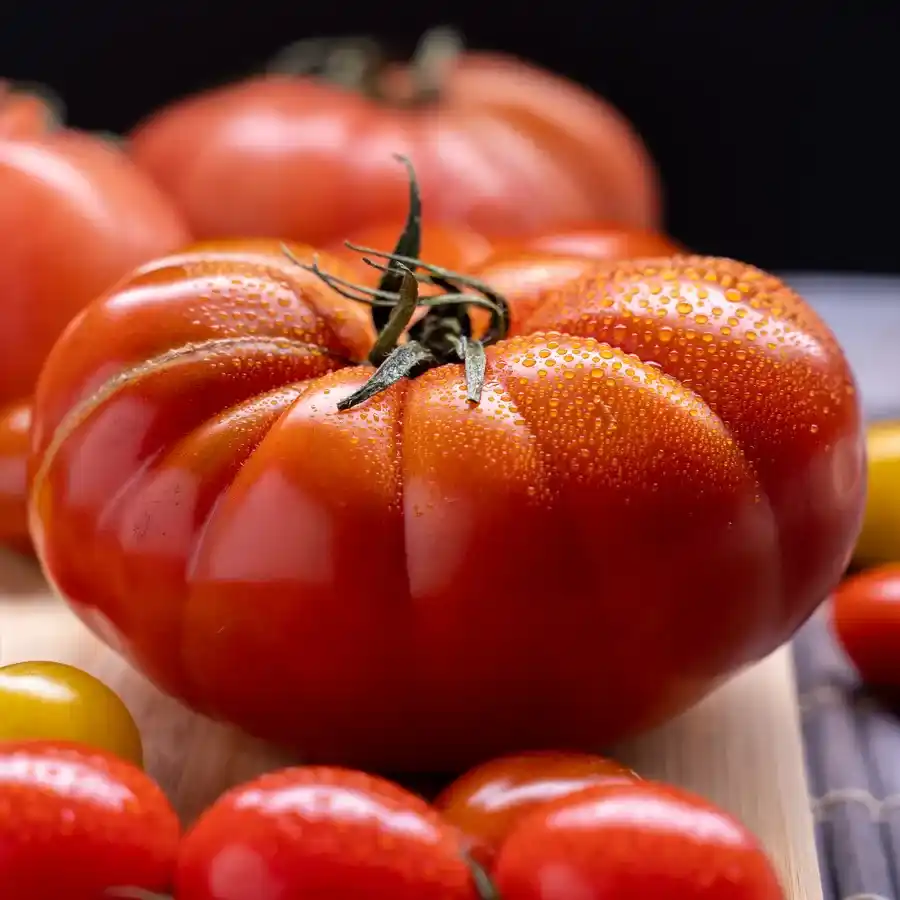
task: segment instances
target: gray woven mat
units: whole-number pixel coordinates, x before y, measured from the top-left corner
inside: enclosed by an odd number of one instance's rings
[[[900,861],[900,719],[896,711],[867,693],[832,637],[824,608],[804,627],[794,642],[798,689],[810,787],[825,900],[840,900],[844,898],[900,900],[897,866]]]

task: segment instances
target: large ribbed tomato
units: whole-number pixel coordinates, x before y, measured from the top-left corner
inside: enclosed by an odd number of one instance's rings
[[[601,219],[653,228],[660,220],[658,176],[645,148],[627,120],[605,101],[564,78],[510,57],[486,53],[447,54],[452,43],[442,31],[431,34],[409,69],[385,66],[372,45],[340,40],[328,51],[307,43],[301,71],[321,63],[319,77],[281,74],[255,77],[177,101],[154,114],[131,135],[131,155],[175,199],[197,237],[269,236],[326,246],[361,227],[403,219],[406,186],[389,153],[402,152],[416,164],[429,214],[436,223],[465,224],[486,235],[521,234],[578,220]],[[352,91],[327,79],[345,80],[350,73],[358,73]]]
[[[374,377],[365,359],[392,348],[383,331],[377,345],[363,307],[334,288],[353,271],[335,259],[294,247],[301,264],[234,248],[158,260],[85,310],[54,348],[38,386],[33,433],[32,530],[45,571],[83,620],[164,688],[200,710],[301,750],[307,759],[387,769],[451,769],[511,750],[594,746],[652,724],[690,705],[733,670],[768,653],[791,634],[838,580],[859,529],[864,485],[863,446],[855,385],[836,340],[814,312],[779,280],[741,262],[690,256],[598,265],[564,290],[551,291],[503,341],[503,300],[486,287],[454,277],[437,286],[446,297],[389,353],[375,380],[393,370],[393,383],[364,401],[355,393]],[[486,359],[466,335],[456,290],[493,309]],[[417,294],[408,272],[388,278],[383,288],[410,313]]]

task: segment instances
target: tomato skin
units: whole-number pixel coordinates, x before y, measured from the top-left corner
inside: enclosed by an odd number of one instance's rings
[[[528,251],[566,256],[588,257],[596,260],[611,261],[629,259],[673,256],[686,252],[679,244],[661,232],[644,228],[632,227],[619,223],[585,222],[561,228],[538,232],[516,240],[497,243],[496,249],[502,251]]]
[[[0,542],[22,552],[30,551],[30,541],[28,535],[26,500],[27,496],[27,468],[30,445],[29,432],[32,414],[32,404],[30,400],[10,404],[0,409]]]
[[[0,211],[0,237],[5,249],[0,261],[0,279],[4,286],[2,311],[4,326],[0,333],[0,404],[17,400],[30,395],[47,351],[76,312],[140,263],[185,244],[190,237],[172,206],[120,151],[95,138],[68,130],[28,141],[0,139],[0,186],[5,200]]]
[[[171,882],[180,832],[179,822],[160,788],[139,770],[112,755],[73,744],[37,741],[0,743],[0,801],[5,812],[0,819],[0,880],[6,896],[23,900],[98,900],[109,895],[105,889],[124,886],[151,891],[165,891]]]
[[[0,667],[0,741],[46,740],[71,742],[107,751],[140,767],[143,761],[142,742],[137,726],[121,699],[106,685],[82,670],[58,662],[30,661]]]
[[[131,134],[131,156],[175,199],[197,237],[282,236],[325,247],[357,229],[385,221],[402,222],[405,214],[407,186],[390,153],[408,155],[419,173],[424,202],[432,222],[466,225],[487,236],[521,234],[575,220],[597,218],[653,227],[661,216],[658,178],[645,148],[623,117],[604,101],[567,80],[513,59],[490,54],[466,53],[446,73],[439,101],[412,109],[389,91],[383,103],[309,78],[282,76],[257,77],[187,98],[158,111]]]
[[[598,265],[580,282],[547,296],[521,334],[487,349],[487,386],[479,406],[467,403],[460,366],[436,368],[339,414],[334,404],[366,381],[372,370],[346,363],[364,358],[370,339],[343,301],[302,268],[292,277],[258,263],[160,264],[90,305],[53,349],[38,387],[33,439],[32,531],[44,568],[81,618],[165,689],[205,712],[299,750],[305,759],[390,771],[453,771],[516,750],[598,746],[659,722],[697,700],[735,669],[763,657],[788,638],[836,583],[849,557],[863,511],[864,465],[860,413],[852,376],[833,336],[817,316],[778,280],[742,263],[699,257]]]
[[[890,563],[865,571],[844,580],[834,592],[831,611],[836,637],[865,682],[873,686],[892,688],[900,687],[900,666],[898,662],[898,649],[900,645],[900,564]]]
[[[436,799],[434,804],[444,817],[464,833],[475,858],[490,872],[496,854],[506,837],[524,817],[539,807],[599,784],[622,781],[630,782],[639,778],[634,772],[613,760],[584,753],[551,752],[528,753],[494,759],[471,770],[449,785]]]
[[[522,900],[604,900],[615,897],[651,897],[655,900],[785,900],[774,869],[754,837],[738,822],[703,799],[675,787],[644,781],[599,786],[539,809],[523,820],[502,845],[492,875],[501,896]]]
[[[274,900],[278,898],[381,897],[399,900],[479,900],[472,875],[461,853],[460,836],[424,800],[385,780],[358,772],[329,768],[304,767],[271,773],[227,793],[203,814],[183,839],[176,876],[176,896],[185,900]],[[227,881],[221,875],[227,867]]]

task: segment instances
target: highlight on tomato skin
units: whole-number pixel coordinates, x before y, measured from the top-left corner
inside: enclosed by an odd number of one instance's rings
[[[506,837],[527,814],[547,803],[571,796],[596,785],[638,779],[638,774],[614,760],[585,753],[546,751],[511,755],[491,760],[470,770],[445,788],[434,801],[435,806],[447,820],[458,827],[465,835],[469,843],[469,851],[486,870],[490,871],[496,854]]]
[[[522,819],[503,844],[491,873],[498,895],[519,900],[570,900],[574,897],[597,898],[653,898],[657,900],[684,900],[701,897],[705,900],[785,900],[785,894],[773,865],[756,838],[737,820],[708,801],[681,788],[648,780],[601,785],[541,807]]]
[[[896,690],[900,687],[900,564],[889,563],[866,570],[845,579],[835,590],[831,603],[831,618],[835,636],[864,681],[872,687]]]
[[[228,860],[228,900],[260,900],[271,897],[382,897],[394,900],[483,900],[460,848],[460,834],[422,799],[387,780],[360,772],[328,767],[299,767],[272,772],[229,791],[204,812],[185,835],[181,845],[175,879],[175,897],[187,900],[221,900],[223,860]]]

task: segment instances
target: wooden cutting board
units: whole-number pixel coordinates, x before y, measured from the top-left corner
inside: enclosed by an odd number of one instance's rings
[[[701,793],[739,817],[761,839],[777,865],[790,900],[822,900],[803,758],[790,652],[784,649],[736,678],[696,708],[665,727],[616,749],[615,755],[647,777],[665,779]],[[262,772],[297,760],[228,728],[195,715],[155,689],[90,634],[49,590],[33,562],[0,551],[0,664],[32,659],[65,661],[88,670],[114,688],[128,704],[143,733],[147,768],[166,790],[186,822],[230,786]]]

